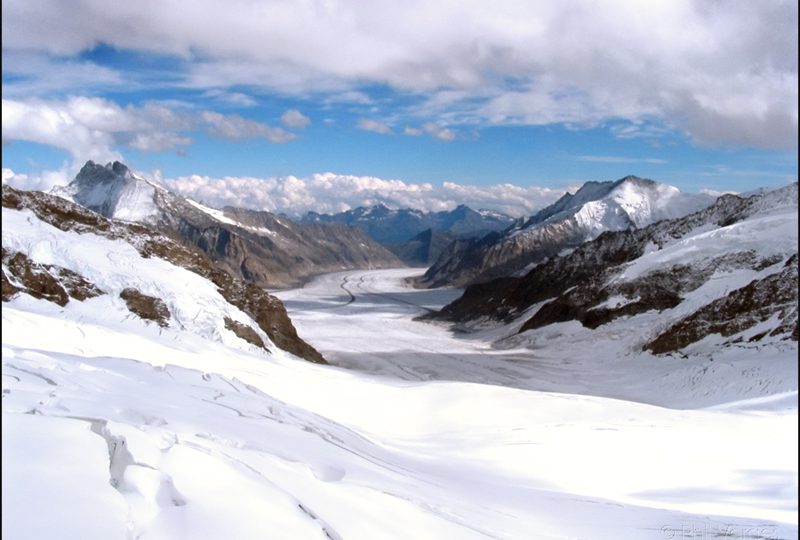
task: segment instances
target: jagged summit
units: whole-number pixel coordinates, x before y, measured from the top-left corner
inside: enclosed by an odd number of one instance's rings
[[[442,255],[423,277],[420,284],[426,286],[456,285],[461,286],[517,273],[596,237],[606,231],[614,231],[643,227],[660,220],[679,217],[698,210],[712,203],[714,199],[707,195],[682,193],[675,187],[635,176],[627,176],[614,181],[588,182],[573,194],[567,192],[557,201],[527,219],[519,220],[502,233],[488,236],[472,242],[454,245]]]
[[[106,217],[128,221],[152,221],[159,215],[159,209],[155,199],[157,189],[155,185],[137,176],[123,163],[116,161],[101,165],[90,160],[84,165],[71,183],[63,188],[54,188],[53,193],[73,201]]]
[[[403,265],[396,257],[357,230],[339,226],[305,225],[280,218],[268,212],[235,208],[215,209],[183,197],[136,175],[125,165],[117,161],[102,165],[89,160],[68,186],[54,190],[55,194],[112,219],[144,223],[200,249],[212,258],[221,268],[235,276],[265,287],[282,287],[290,285],[309,275],[352,268],[398,266]]]
[[[569,255],[552,259],[536,267],[524,276],[499,280],[467,288],[462,297],[444,308],[438,317],[461,322],[484,318],[507,321],[519,317],[527,318],[520,328],[521,332],[573,320],[592,330],[620,318],[662,311],[665,316],[643,334],[640,346],[657,353],[674,352],[715,333],[727,339],[726,344],[757,341],[768,338],[797,340],[797,182],[779,189],[745,198],[727,194],[707,208],[677,219],[660,221],[645,228],[611,232],[581,246]],[[533,314],[527,310],[539,302],[540,306]]]

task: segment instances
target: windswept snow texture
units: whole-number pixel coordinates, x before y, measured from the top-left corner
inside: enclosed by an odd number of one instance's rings
[[[82,321],[79,310],[54,308],[52,303],[21,297],[3,308],[3,536],[10,538],[116,538],[405,539],[672,538],[686,530],[739,538],[796,538],[797,421],[795,392],[706,410],[677,410],[607,398],[450,382],[417,383],[387,379],[302,362],[284,355],[269,357],[251,350],[236,350],[192,334],[136,332],[112,309],[108,323]],[[389,341],[407,338],[406,306],[376,297],[385,313],[384,334]],[[346,310],[369,302],[359,293]],[[434,334],[424,346],[433,348]]]
[[[32,212],[3,209],[3,247],[26,254],[33,262],[75,270],[108,293],[61,306],[20,293],[2,305],[2,534],[9,539],[366,539],[646,539],[682,538],[797,539],[797,343],[750,343],[718,350],[704,341],[687,358],[657,357],[633,348],[653,313],[611,322],[592,332],[578,324],[560,324],[517,336],[514,324],[459,337],[440,326],[413,321],[413,317],[451,301],[459,290],[410,290],[403,280],[421,270],[363,271],[324,275],[302,288],[280,293],[301,334],[335,363],[362,371],[310,364],[270,346],[270,354],[238,338],[224,326],[224,317],[246,323],[246,316],[219,298],[216,290],[198,276],[156,258],[143,259],[128,245],[92,235],[59,231],[36,220]],[[133,316],[116,293],[123,285],[163,298],[172,315],[166,329]]]

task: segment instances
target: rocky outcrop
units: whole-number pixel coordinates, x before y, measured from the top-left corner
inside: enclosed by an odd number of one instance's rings
[[[9,301],[20,292],[25,293],[33,297],[50,301],[63,307],[72,299],[82,301],[105,293],[80,275],[68,269],[53,265],[34,263],[25,254],[18,252],[10,252],[2,248],[2,301]]]
[[[169,310],[163,301],[159,298],[146,295],[134,288],[125,288],[119,294],[120,298],[124,300],[129,310],[142,319],[156,322],[161,327],[169,327],[170,314]]]
[[[759,280],[754,280],[746,286],[733,291],[721,298],[714,301],[676,323],[647,344],[645,348],[657,354],[677,351],[712,334],[718,334],[724,337],[733,336],[775,317],[781,322],[772,328],[751,336],[749,341],[757,341],[767,335],[776,336],[785,336],[798,341],[798,258],[795,253],[784,265],[782,270]]]
[[[702,308],[671,326],[646,346],[654,352],[667,352],[684,346],[712,333],[730,336],[774,316],[782,320],[771,334],[796,338],[797,288],[797,254],[776,253],[766,254],[731,243],[724,252],[713,256],[700,254],[682,262],[656,267],[640,275],[627,278],[625,272],[629,265],[647,253],[653,253],[694,234],[737,224],[755,215],[767,215],[773,207],[797,208],[797,183],[778,190],[746,198],[729,195],[722,197],[711,207],[679,219],[662,221],[641,229],[605,233],[564,256],[553,258],[536,267],[523,277],[500,279],[468,287],[460,298],[436,313],[423,317],[459,322],[481,319],[510,322],[537,303],[542,305],[519,327],[521,332],[575,319],[590,329],[624,316],[632,316],[649,311],[669,310],[681,304],[685,296],[708,282],[712,276],[743,270],[770,274]]]
[[[157,257],[202,276],[214,283],[225,300],[251,317],[258,327],[262,329],[277,347],[313,362],[326,363],[321,354],[299,337],[282,303],[257,285],[234,276],[217,267],[205,253],[166,236],[144,224],[114,221],[62,198],[39,192],[24,192],[2,185],[2,204],[4,208],[19,210],[26,209],[34,213],[37,218],[61,230],[96,234],[107,238],[124,240],[135,248],[144,257]],[[21,281],[15,278],[10,266],[6,264],[6,252],[3,256],[3,300],[22,290]]]
[[[265,345],[258,333],[249,326],[234,320],[228,317],[224,318],[225,327],[233,332],[238,337],[251,344],[268,351],[270,350]]]

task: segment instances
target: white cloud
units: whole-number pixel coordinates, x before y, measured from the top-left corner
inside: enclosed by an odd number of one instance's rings
[[[474,186],[445,182],[438,186],[430,183],[411,183],[395,179],[322,173],[303,178],[293,176],[264,178],[250,177],[229,177],[217,178],[195,175],[163,180],[165,186],[186,196],[216,207],[229,205],[300,216],[309,211],[324,213],[335,213],[359,206],[369,206],[380,203],[396,208],[407,207],[430,211],[449,210],[462,203],[476,209],[492,209],[516,216],[528,215],[559,198],[567,190],[531,186],[525,187],[506,184],[487,186]]]
[[[222,103],[236,107],[254,107],[258,102],[253,97],[239,92],[229,92],[215,88],[207,91],[202,95]]]
[[[448,128],[430,122],[425,124],[424,124],[422,129],[436,139],[449,142],[455,139],[456,135],[454,131]]]
[[[189,137],[182,136],[176,133],[152,131],[154,132],[143,132],[135,134],[128,144],[129,147],[145,152],[161,152],[169,150],[178,149],[177,152],[182,152],[185,147],[191,144],[194,141]]]
[[[409,127],[407,126],[404,130],[404,134],[408,136],[420,136],[423,134],[423,130],[418,128]]]
[[[225,115],[211,111],[203,111],[200,116],[205,123],[208,132],[220,138],[234,140],[240,140],[258,138],[263,138],[272,143],[284,143],[295,139],[295,135],[280,128],[272,127],[262,123],[236,115]]]
[[[573,0],[561,2],[498,2],[450,0],[397,3],[359,1],[254,3],[247,0],[207,0],[193,4],[191,11],[174,2],[129,2],[110,11],[105,1],[8,0],[3,3],[3,52],[40,54],[78,64],[73,56],[102,42],[121,49],[172,55],[185,60],[184,70],[161,74],[167,80],[202,89],[249,86],[305,95],[312,93],[343,96],[377,84],[427,98],[420,106],[436,123],[541,124],[566,122],[590,126],[612,119],[640,122],[645,118],[689,133],[698,143],[783,148],[797,146],[798,95],[797,4],[794,0],[774,0],[769,2],[684,0],[650,2]],[[35,89],[38,80],[58,81],[44,71],[28,79],[4,84],[4,92],[15,92],[23,85]],[[109,83],[124,84],[114,72],[103,73]],[[83,62],[85,84],[95,67]]]
[[[302,129],[311,124],[311,119],[296,109],[288,109],[281,117],[281,122],[289,128],[298,129]]]
[[[63,186],[68,184],[72,179],[77,171],[72,171],[65,165],[61,169],[52,171],[45,171],[39,174],[33,175],[15,173],[12,169],[6,168],[2,168],[2,183],[18,189],[29,191],[47,191],[55,186]]]
[[[357,123],[357,127],[360,129],[377,133],[387,135],[393,134],[393,129],[385,123],[376,120],[364,118],[360,118]]]
[[[193,142],[186,132],[203,128],[218,137],[232,139],[263,138],[275,144],[292,140],[295,136],[287,131],[235,115],[225,115],[211,111],[196,112],[174,103],[172,108],[160,103],[149,102],[137,107],[131,105],[124,107],[104,98],[78,96],[60,100],[29,99],[25,100],[2,99],[2,137],[4,141],[23,140],[49,145],[65,150],[78,162],[89,160],[103,162],[123,159],[116,147],[132,148],[145,152],[182,151]]]
[[[108,160],[121,159],[121,155],[113,150],[115,133],[122,129],[133,129],[134,118],[117,105],[99,98],[82,98],[59,102],[2,100],[2,137],[4,141],[15,140],[25,140],[48,145],[63,149],[79,160],[91,159],[103,162]],[[116,126],[110,120],[115,117],[119,122]]]

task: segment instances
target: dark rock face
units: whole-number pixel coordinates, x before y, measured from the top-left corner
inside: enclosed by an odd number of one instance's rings
[[[448,232],[435,232],[431,229],[427,229],[406,242],[397,244],[383,244],[386,248],[397,256],[406,264],[410,266],[428,266],[439,258],[442,252],[455,242],[460,238]]]
[[[230,330],[240,338],[247,342],[265,350],[269,353],[269,349],[265,345],[263,341],[256,331],[251,328],[251,327],[234,320],[226,316],[224,319],[226,329]]]
[[[725,337],[733,336],[773,317],[778,317],[781,323],[769,333],[773,336],[786,335],[797,342],[798,338],[798,258],[795,253],[785,264],[782,270],[763,279],[753,281],[746,286],[731,292],[724,297],[714,301],[676,323],[656,338],[647,344],[645,348],[656,354],[674,352],[711,334],[719,334]],[[765,336],[757,334],[750,339],[754,341]]]
[[[751,250],[731,251],[692,265],[679,264],[657,269],[633,279],[619,280],[625,265],[643,255],[646,249],[659,249],[682,238],[699,227],[720,227],[733,224],[769,207],[774,199],[797,199],[797,183],[770,194],[755,196],[745,199],[730,195],[721,197],[712,207],[679,219],[662,221],[641,229],[604,233],[594,241],[587,242],[568,255],[551,259],[533,269],[523,277],[498,279],[468,287],[461,297],[437,313],[421,317],[458,322],[465,322],[481,318],[509,322],[534,304],[545,302],[522,326],[520,332],[574,319],[591,328],[596,328],[619,317],[674,308],[681,303],[684,295],[706,283],[715,272],[742,269],[765,270],[785,262],[785,257],[776,255],[763,258]],[[728,336],[778,315],[783,322],[775,332],[797,338],[797,255],[786,261],[784,269],[710,304],[675,325],[646,346],[656,353],[674,351],[713,332]],[[607,302],[611,297],[624,299],[612,305]]]
[[[58,192],[108,218],[132,220],[147,224],[178,241],[198,248],[208,255],[218,266],[235,276],[269,288],[287,287],[302,282],[306,277],[320,273],[356,268],[383,268],[404,266],[400,260],[359,230],[343,226],[329,226],[317,224],[303,225],[267,212],[252,211],[227,207],[215,217],[184,198],[134,176],[125,165],[115,161],[104,166],[89,161],[70,185]]]
[[[143,319],[156,322],[160,327],[169,327],[170,313],[164,302],[159,298],[146,295],[134,288],[126,288],[121,291],[119,296],[125,301],[128,308],[131,312]]]
[[[20,252],[12,253],[3,248],[2,253],[3,268],[2,277],[2,301],[8,301],[21,291],[35,298],[44,299],[55,303],[64,307],[71,299],[82,301],[105,293],[80,275],[68,269],[53,265],[34,263],[24,254]]]
[[[326,363],[321,354],[299,337],[280,300],[270,295],[261,287],[233,276],[219,268],[202,251],[167,237],[150,227],[139,223],[118,222],[104,217],[76,204],[55,196],[39,192],[24,192],[2,185],[2,204],[4,208],[17,209],[29,209],[41,220],[61,230],[97,234],[108,238],[125,240],[137,249],[143,257],[157,257],[207,278],[217,286],[220,293],[227,301],[249,315],[278,347],[307,360],[318,363]],[[15,291],[24,290],[13,276],[7,276],[4,267],[3,278],[3,302],[11,298]],[[3,260],[6,268],[6,255],[4,251]]]

